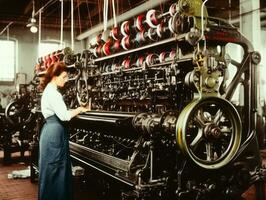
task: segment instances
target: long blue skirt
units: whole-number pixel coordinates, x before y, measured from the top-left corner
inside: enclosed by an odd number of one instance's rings
[[[38,196],[39,200],[73,200],[72,184],[71,163],[70,159],[69,146],[69,138],[67,130],[62,123],[59,118],[55,116],[48,117],[42,129],[40,139],[39,152],[39,192]]]

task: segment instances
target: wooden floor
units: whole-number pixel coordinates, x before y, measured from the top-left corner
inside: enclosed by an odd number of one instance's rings
[[[3,157],[3,153],[4,152],[0,151],[0,200],[37,200],[38,194],[38,183],[31,183],[30,178],[24,179],[8,179],[8,174],[15,170],[20,170],[27,169],[30,163],[25,162],[21,162],[18,153],[12,154],[12,159],[15,161],[8,165],[3,165],[2,159]],[[93,193],[93,188],[88,189],[84,183],[77,181],[79,180],[74,180],[74,187],[76,187],[75,200],[99,200]],[[248,200],[256,200],[254,193],[254,188],[252,187],[242,196]]]
[[[8,179],[8,174],[15,170],[20,170],[27,169],[30,163],[20,162],[18,155],[19,154],[13,155],[14,157],[14,163],[7,165],[3,165],[2,163],[3,153],[1,150],[0,152],[0,200],[36,200],[38,195],[38,184],[36,183],[32,183],[31,184],[30,179]]]

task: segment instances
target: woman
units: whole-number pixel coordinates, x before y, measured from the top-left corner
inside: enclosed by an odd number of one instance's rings
[[[67,69],[63,62],[53,64],[49,67],[45,75],[42,85],[44,89],[41,101],[41,110],[46,122],[43,127],[41,132],[40,141],[39,166],[39,200],[68,200],[73,199],[71,172],[71,166],[69,150],[69,139],[67,131],[62,121],[68,121],[80,113],[88,111],[88,109],[83,107],[79,107],[73,110],[67,110],[66,105],[63,100],[62,96],[57,89],[63,87],[68,80]]]

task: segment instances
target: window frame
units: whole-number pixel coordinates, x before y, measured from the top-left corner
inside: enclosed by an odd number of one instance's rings
[[[10,41],[14,42],[14,67],[13,65],[14,69],[13,80],[1,80],[0,78],[0,85],[14,85],[14,84],[16,80],[17,66],[18,66],[17,62],[18,64],[18,54],[17,56],[18,48],[18,43],[17,39],[13,38],[6,39],[8,38],[4,37],[0,37],[0,40],[3,41]]]
[[[56,40],[43,40],[39,43],[42,44],[44,43],[49,44],[58,44],[58,46],[59,48],[53,51],[55,51],[61,49],[63,49],[65,45],[65,43],[62,44],[62,47],[60,47],[60,41]],[[46,56],[47,54],[45,55],[41,55],[40,52],[40,48],[42,47],[38,45],[38,58],[43,57],[41,56]],[[53,53],[51,52],[47,53],[50,54],[48,53]]]

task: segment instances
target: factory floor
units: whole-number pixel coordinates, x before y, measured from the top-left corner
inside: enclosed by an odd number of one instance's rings
[[[16,152],[17,153],[12,153],[11,158],[11,162],[8,164],[3,164],[3,152],[0,148],[0,200],[38,200],[38,182],[31,182],[29,178],[11,178],[7,176],[14,171],[25,170],[30,166],[30,161],[29,152],[25,151],[25,156],[23,159],[20,157],[20,153]],[[99,200],[96,195],[94,186],[90,185],[89,188],[84,182],[84,180],[77,177],[73,177],[75,196],[75,200]]]
[[[12,162],[7,165],[3,165],[3,151],[0,150],[0,200],[37,200],[38,194],[38,182],[31,183],[30,178],[24,178],[26,179],[18,178],[16,179],[8,178],[8,174],[15,170],[22,170],[26,169],[29,165],[29,153],[27,152],[25,153],[26,157],[22,160],[19,153],[12,153]],[[75,200],[99,200],[93,193],[93,189],[85,185],[83,181],[75,178],[74,181]],[[253,186],[242,196],[247,200],[256,200],[254,192],[254,188]],[[264,162],[266,165],[266,158]],[[266,153],[263,153],[265,157]]]
[[[25,153],[25,157],[24,162],[20,158],[18,153],[12,154],[12,161],[11,163],[7,165],[3,165],[3,151],[0,151],[0,200],[36,200],[38,195],[37,190],[38,192],[38,184],[36,183],[31,183],[30,179],[29,178],[21,179],[9,179],[8,176],[12,171],[17,170],[22,170],[27,169],[28,165],[29,167],[29,162],[25,162],[25,160],[30,160],[26,158],[29,157],[28,156],[28,152]]]

